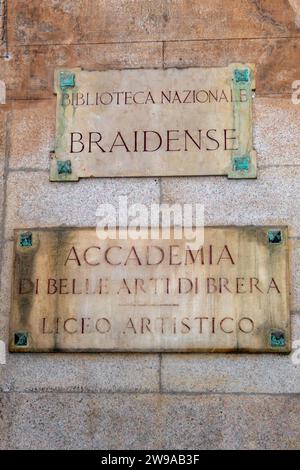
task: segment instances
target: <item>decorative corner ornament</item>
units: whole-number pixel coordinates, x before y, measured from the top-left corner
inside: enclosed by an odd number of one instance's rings
[[[246,156],[238,157],[238,156],[233,158],[233,170],[236,171],[247,171],[249,170],[250,160],[250,156]]]
[[[249,82],[250,78],[250,72],[248,68],[244,69],[235,69],[234,72],[234,76],[235,82],[239,83],[240,82]]]
[[[71,174],[72,172],[72,167],[71,160],[66,160],[64,161],[58,160],[56,161],[57,165],[57,171],[59,175],[67,174]]]
[[[61,71],[60,74],[60,88],[63,90],[67,88],[74,88],[75,86],[75,73],[71,73],[66,71]]]
[[[270,244],[278,244],[282,243],[283,237],[282,239],[282,234],[281,230],[275,230],[273,229],[268,231],[268,240]]]
[[[14,335],[14,345],[18,347],[27,347],[28,345],[28,333],[26,332],[16,332]]]
[[[50,181],[57,182],[66,181],[64,182],[71,181],[78,181],[79,178],[76,175],[71,159],[63,160],[57,158],[56,154],[53,151],[50,156]]]
[[[20,236],[19,243],[20,247],[25,248],[32,247],[32,233],[30,232],[23,232],[25,233],[21,233]]]
[[[283,331],[275,330],[271,332],[270,337],[270,343],[271,347],[276,347],[274,348],[282,347],[286,347],[285,334]]]

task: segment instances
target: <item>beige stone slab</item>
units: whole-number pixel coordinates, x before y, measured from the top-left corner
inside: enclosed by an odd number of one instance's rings
[[[255,69],[254,65],[237,63],[221,68],[200,68],[157,70],[88,71],[77,69],[58,69],[55,75],[55,92],[57,96],[55,155],[51,156],[50,181],[75,181],[80,178],[97,177],[154,176],[193,175],[226,175],[231,178],[256,178],[256,155],[252,143],[252,96],[255,85]]]
[[[259,225],[268,224],[273,225],[278,224],[289,225],[290,236],[300,236],[300,194],[299,190],[300,180],[300,166],[278,166],[278,167],[258,168],[258,180],[248,180],[236,181],[233,186],[232,181],[225,178],[212,178],[208,177],[198,178],[193,177],[169,178],[162,178],[161,189],[162,197],[160,202],[172,204],[197,203],[204,205],[205,223],[209,225],[220,225],[225,224],[246,225],[250,224]]]
[[[100,241],[95,229],[19,230],[15,232],[15,251],[12,302],[10,321],[10,351],[187,351],[244,351],[286,352],[290,350],[288,235],[285,227],[205,227],[204,240],[192,247],[186,238],[178,240],[172,231],[166,239],[152,239],[147,229],[142,229],[142,238],[135,240],[122,238],[127,234],[120,230],[116,238],[111,231],[108,239]],[[269,233],[281,232],[277,243],[269,243]],[[200,228],[196,234],[200,241]]]
[[[265,0],[261,2],[246,0],[239,0],[238,5],[230,0],[215,0],[211,1],[187,0],[166,1],[162,0],[129,0],[125,1],[111,0],[83,0],[58,2],[54,0],[43,2],[32,0],[29,5],[20,0],[8,1],[8,24],[9,40],[11,44],[87,43],[161,40],[192,39],[212,39],[225,38],[278,37],[299,36],[299,22],[296,0]]]
[[[256,94],[261,95],[276,94],[283,93],[291,95],[291,86],[294,81],[299,79],[300,69],[299,61],[300,49],[300,38],[284,38],[278,39],[273,38],[238,40],[227,40],[221,37],[219,41],[176,41],[165,44],[164,55],[164,63],[165,67],[224,66],[233,61],[237,62],[242,61],[256,64]]]

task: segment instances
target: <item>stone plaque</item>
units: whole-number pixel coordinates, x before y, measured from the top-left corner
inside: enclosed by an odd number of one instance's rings
[[[288,235],[286,227],[252,227],[205,227],[203,245],[191,248],[186,239],[175,239],[173,232],[170,239],[148,240],[149,229],[143,229],[144,239],[135,240],[110,238],[100,241],[95,229],[44,229],[16,230],[15,235],[15,251],[10,332],[10,351],[24,352],[53,351],[132,351],[231,352],[290,352],[290,333],[288,272]]]
[[[256,178],[256,156],[252,141],[252,99],[255,86],[255,67],[250,64],[232,64],[227,67],[209,68],[116,70],[102,71],[87,71],[79,69],[64,69],[55,71],[55,92],[57,96],[56,127],[56,150],[51,156],[51,181],[74,181],[80,178],[95,177],[207,175],[226,175],[231,178]]]

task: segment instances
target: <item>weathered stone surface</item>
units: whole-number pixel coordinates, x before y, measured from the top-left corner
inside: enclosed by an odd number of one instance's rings
[[[256,91],[257,95],[275,94],[282,93],[291,94],[291,85],[294,80],[298,80],[300,75],[300,64],[298,59],[300,54],[300,39],[275,39],[270,39],[225,40],[213,41],[177,41],[166,43],[164,51],[164,65],[167,67],[184,67],[207,66],[223,66],[233,61],[242,61],[256,64],[257,71],[256,76]]]
[[[180,354],[163,354],[161,374],[162,391],[166,393],[170,392],[217,393],[268,393],[272,394],[291,393],[300,393],[300,382],[299,365],[293,364],[293,353],[285,356],[255,354],[242,356],[236,355]],[[292,337],[293,341],[300,339],[300,314],[292,315]]]
[[[59,393],[53,394],[35,393],[29,394],[1,394],[3,431],[0,445],[2,449],[129,449],[293,449],[299,448],[300,432],[299,420],[300,402],[298,395],[285,395],[277,396],[265,395],[255,396],[225,395],[171,395],[149,394],[138,395],[132,394],[103,394]],[[280,415],[280,427],[274,425]]]
[[[56,0],[50,0],[45,4],[41,4],[38,0],[34,0],[27,4],[19,0],[9,2],[8,16],[9,20],[9,40],[10,44],[67,43],[86,43],[161,40],[172,40],[180,38],[191,39],[244,38],[276,36],[282,37],[299,35],[299,27],[297,5],[294,0],[266,0],[259,2],[248,0],[241,0],[235,8],[230,0],[216,0],[212,2],[200,2],[196,0],[179,0],[168,2],[161,0],[137,0],[122,2],[111,0],[104,2],[79,0],[75,2],[70,0],[61,3]]]
[[[210,178],[206,177],[197,178],[191,177],[171,178],[173,179],[162,178],[161,188],[162,192],[162,202],[175,203],[200,203],[205,205],[205,224],[210,225],[225,224],[229,225],[268,224],[289,224],[291,236],[300,235],[300,194],[299,190],[300,178],[300,166],[295,167],[284,167],[262,168],[258,170],[258,180],[232,181],[219,177]]]
[[[49,152],[55,149],[55,99],[53,96],[53,100],[14,101],[12,105],[10,134],[11,133],[10,157],[9,162],[10,168],[28,168],[45,169],[49,167]]]
[[[3,419],[4,423],[2,433],[3,437],[0,441],[0,447],[6,449],[143,449],[158,448],[161,430],[158,425],[159,421],[159,409],[160,396],[127,394],[95,394],[67,393],[45,394],[35,393],[27,394],[11,394],[0,395],[3,400]]]
[[[11,417],[10,413],[3,413],[3,410],[7,409],[9,405],[9,399],[8,395],[2,394],[0,394],[0,408],[1,412],[0,423],[0,431],[1,435],[0,442],[0,448],[1,450],[8,449],[9,445],[9,433],[11,425]],[[0,364],[0,368],[2,367]]]
[[[0,391],[9,392],[35,392],[39,391],[64,392],[111,392],[122,391],[142,393],[149,392],[157,392],[159,388],[159,362],[158,355],[152,354],[143,355],[139,354],[104,354],[74,354],[67,356],[63,354],[46,355],[40,354],[29,354],[18,356],[11,354],[7,354],[6,365],[0,365]]]
[[[119,196],[128,196],[128,204],[139,202],[148,205],[154,202],[158,203],[160,195],[160,186],[157,179],[151,178],[120,179],[116,180],[108,179],[82,180],[77,183],[63,185],[59,183],[50,183],[48,172],[13,172],[9,174],[6,203],[6,238],[12,238],[13,229],[18,227],[39,226],[75,225],[84,226],[96,226],[96,211],[100,203],[109,203],[118,206]]]
[[[12,99],[22,99],[53,98],[53,85],[54,69],[58,67],[81,67],[89,70],[94,69],[100,70],[130,68],[162,68],[162,43],[152,43],[114,44],[47,46],[32,46],[16,48],[10,48],[10,59],[1,62],[0,79],[5,80],[7,85],[7,98]]]
[[[264,166],[281,165],[299,165],[300,161],[300,147],[298,138],[300,117],[300,105],[294,105],[291,100],[291,97],[284,98],[276,97],[261,98],[257,96],[253,101],[254,107],[253,125],[254,133],[254,146],[257,153],[257,159],[258,167]]]
[[[175,449],[295,449],[299,448],[300,432],[299,418],[300,410],[300,404],[299,395],[272,396],[268,395],[252,396],[228,395],[220,396],[208,395],[177,396],[167,395],[162,402],[161,411],[163,424],[163,448]],[[280,415],[280,426],[273,426]]]

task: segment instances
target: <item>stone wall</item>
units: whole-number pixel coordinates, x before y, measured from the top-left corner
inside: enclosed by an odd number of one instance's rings
[[[200,202],[206,205],[206,224],[288,224],[290,228],[291,264],[291,303],[293,340],[300,340],[300,107],[291,103],[291,83],[300,78],[300,0],[55,0],[41,1],[1,0],[0,4],[1,30],[0,55],[0,79],[6,82],[7,104],[0,106],[0,234],[1,288],[0,311],[0,339],[7,341],[8,333],[10,286],[12,267],[12,230],[17,227],[71,225],[95,225],[95,210],[100,202],[117,202],[119,195],[127,195],[130,202]],[[0,448],[147,448],[261,448],[300,448],[300,367],[292,363],[291,355],[175,354],[106,354],[7,354],[7,365],[0,365]],[[80,67],[97,70],[147,67],[220,66],[235,61],[257,63],[257,88],[254,113],[254,142],[258,155],[258,179],[234,181],[221,177],[142,178],[84,180],[67,184],[49,182],[49,152],[54,148],[55,126],[55,98],[53,94],[53,72],[55,67]],[[2,15],[6,3],[6,29],[4,34]]]

